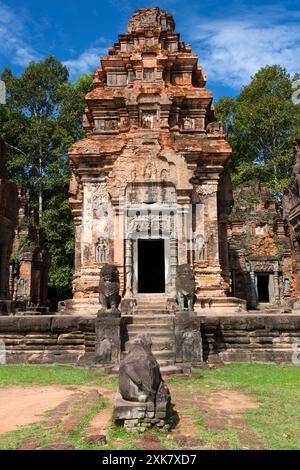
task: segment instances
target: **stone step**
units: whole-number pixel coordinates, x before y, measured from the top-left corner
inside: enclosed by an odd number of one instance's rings
[[[156,344],[154,343],[159,340],[164,341],[162,340],[167,341],[174,344],[175,341],[174,334],[173,332],[169,332],[158,334],[160,333],[150,333],[148,330],[147,332],[151,337],[152,344]],[[137,333],[132,333],[128,332],[128,341],[132,342],[137,336]],[[141,331],[140,334],[142,334],[146,331]]]
[[[174,359],[170,360],[161,359],[157,359],[158,363],[159,363],[160,367],[167,367],[171,365],[174,365]]]
[[[282,313],[280,309],[259,309],[257,310],[248,310],[249,315],[250,314],[259,315],[272,315],[276,314],[277,315],[281,313]]]
[[[141,321],[134,321],[134,323],[127,323],[127,329],[131,331],[136,331],[140,330],[144,328],[150,329],[153,331],[162,331],[164,330],[173,331],[173,322],[169,322],[161,321],[157,323],[146,322],[145,320]]]
[[[76,309],[88,308],[95,309],[100,309],[101,307],[101,306],[98,301],[98,303],[80,303],[76,305],[68,307],[68,308],[73,309],[73,308]]]
[[[101,306],[97,305],[99,306],[82,306],[77,308],[71,309],[70,310],[71,312],[75,311],[80,313],[81,312],[85,314],[85,315],[90,313],[95,314],[101,309]]]
[[[166,360],[170,361],[175,362],[175,352],[171,350],[154,350],[152,351],[158,362],[163,361],[161,360]]]
[[[152,351],[154,355],[160,366],[166,366],[174,364],[175,360],[175,355],[173,352],[169,352],[169,355],[161,355],[162,352],[167,352],[165,351]],[[121,352],[121,360],[125,358],[128,352],[127,350]]]
[[[168,297],[164,295],[154,294],[147,294],[143,295],[137,295],[136,298],[137,305],[138,307],[143,305],[152,306],[159,305],[164,307],[165,309],[168,298]]]
[[[150,301],[157,302],[165,302],[168,300],[168,296],[164,295],[156,294],[136,294],[135,297],[136,301],[139,302],[152,302]]]
[[[160,369],[162,376],[168,376],[178,374],[182,374],[186,372],[183,368],[175,363],[170,365],[165,366],[161,366]]]
[[[173,324],[173,322],[174,316],[170,315],[156,315],[152,317],[150,317],[147,315],[134,315],[130,316],[126,315],[123,319],[127,319],[127,323],[128,325],[139,324],[148,324],[152,323],[156,325],[161,324],[159,325],[164,324],[168,325]],[[151,320],[150,322],[148,321]]]
[[[177,374],[181,374],[186,372],[182,367],[170,361],[168,363],[161,365],[160,361],[158,361],[160,366],[160,370],[163,377]],[[115,374],[118,374],[119,369],[119,365],[115,365],[112,369],[107,370],[107,372]]]
[[[167,325],[163,324],[162,323],[161,328],[152,328],[152,325],[142,324],[136,324],[138,325],[133,325],[129,326],[127,330],[129,334],[133,335],[144,334],[142,333],[147,333],[156,337],[163,336],[167,335],[167,336],[171,335],[174,336],[174,331],[172,327],[172,325]]]
[[[157,306],[153,305],[145,305],[139,306],[135,307],[135,311],[141,314],[147,315],[153,313],[154,315],[161,314],[168,315],[169,313],[167,309],[164,306],[160,305]]]
[[[151,299],[156,300],[167,300],[169,297],[169,295],[165,293],[138,293],[134,295],[137,300],[147,300]]]
[[[133,331],[131,332],[137,331],[141,331],[146,328],[149,333],[149,329],[150,330],[154,332],[167,331],[169,332],[174,330],[173,323],[174,322],[166,322],[162,321],[158,323],[154,323],[143,321],[141,322],[127,323],[127,327],[128,331]]]
[[[136,335],[140,334],[147,333],[154,337],[159,336],[169,336],[169,335],[173,337],[174,335],[173,329],[170,327],[160,326],[159,328],[155,328],[154,329],[152,325],[148,325],[143,324],[139,325],[129,325],[128,330],[127,330],[129,335]]]
[[[153,352],[156,351],[173,351],[174,345],[174,339],[172,338],[152,337],[152,342]],[[135,336],[134,336],[127,341],[125,345],[125,351],[128,351],[134,340]]]

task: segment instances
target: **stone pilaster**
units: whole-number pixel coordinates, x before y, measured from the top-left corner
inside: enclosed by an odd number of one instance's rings
[[[218,176],[213,179],[207,180],[200,180],[198,184],[194,186],[195,190],[198,195],[200,200],[204,207],[204,232],[203,249],[204,255],[201,261],[195,262],[195,271],[197,287],[197,293],[203,297],[221,296],[225,296],[224,286],[224,282],[221,276],[221,271],[219,253],[219,234],[218,211],[217,195],[218,189]]]
[[[133,295],[133,243],[131,238],[125,240],[125,270],[126,274],[125,285],[125,297],[132,297]]]
[[[186,264],[188,261],[188,251],[187,253],[188,248],[189,232],[191,228],[189,225],[189,214],[190,216],[189,198],[182,198],[178,197],[178,202],[179,202],[177,210],[177,224],[178,246],[178,264]]]
[[[117,204],[114,208],[115,210],[114,225],[113,256],[113,262],[119,271],[120,279],[120,286],[121,292],[124,292],[125,286],[125,277],[124,260],[125,256],[124,249],[124,207],[120,199],[118,206]]]
[[[279,266],[278,262],[276,262],[274,268],[274,297],[275,303],[276,305],[280,305],[280,297],[279,278]]]

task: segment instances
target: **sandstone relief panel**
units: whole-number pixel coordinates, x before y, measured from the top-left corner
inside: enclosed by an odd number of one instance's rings
[[[83,245],[82,250],[82,264],[91,263],[93,262],[100,263],[108,262],[109,258],[109,250],[110,240],[113,240],[114,234],[114,210],[105,183],[86,185],[84,189],[84,200],[82,238]]]

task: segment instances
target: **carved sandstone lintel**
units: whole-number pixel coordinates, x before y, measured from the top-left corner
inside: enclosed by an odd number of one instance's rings
[[[207,183],[195,185],[195,189],[197,194],[202,197],[209,196],[213,195],[213,194],[217,193],[218,189],[218,182],[211,182]]]

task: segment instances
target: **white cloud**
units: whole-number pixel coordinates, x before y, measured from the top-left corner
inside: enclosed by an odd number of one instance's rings
[[[25,39],[27,34],[24,21],[21,14],[17,14],[2,2],[0,2],[0,34],[1,54],[10,58],[11,62],[17,65],[26,66],[31,60],[35,60],[39,58],[39,54],[35,51]]]
[[[101,38],[100,40],[96,41],[95,45],[88,48],[83,52],[76,58],[65,61],[62,63],[69,69],[70,77],[74,78],[79,75],[89,72],[93,72],[100,64],[99,57],[107,53],[107,49],[102,47],[97,46],[97,42],[104,42]]]
[[[199,54],[199,61],[204,67],[210,81],[218,82],[233,88],[239,88],[248,82],[261,66],[277,64],[283,66],[292,74],[300,70],[300,33],[299,16],[286,11],[261,11],[254,13],[241,15],[235,18],[211,20],[199,18],[190,29],[190,40]]]
[[[9,6],[0,1],[0,43],[1,45],[0,54],[8,58],[10,63],[24,67],[28,65],[30,61],[42,59],[42,55],[37,52],[30,44],[31,33],[28,29],[28,18],[24,17],[20,11],[16,12],[12,10]],[[106,53],[106,49],[103,48],[103,43],[107,42],[105,39],[100,37],[89,47],[76,58],[67,60],[63,63],[69,68],[71,79],[86,72],[92,72],[99,64],[99,56]]]

